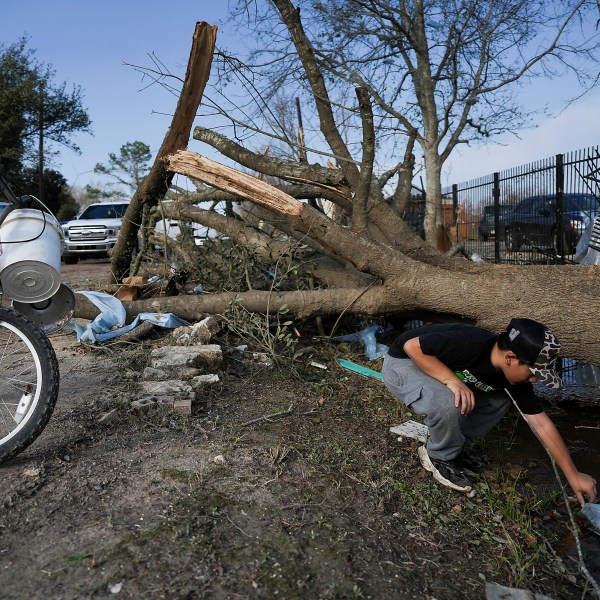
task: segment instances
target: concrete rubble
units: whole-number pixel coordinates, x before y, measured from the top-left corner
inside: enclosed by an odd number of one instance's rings
[[[181,327],[174,330],[173,335],[176,345],[180,346],[199,345],[208,344],[214,335],[219,332],[221,325],[220,317],[212,315],[207,317],[191,326]]]
[[[210,387],[220,382],[219,373],[222,369],[223,356],[221,346],[214,344],[188,346],[163,346],[152,351],[151,355],[150,364],[143,372],[139,393],[132,403],[133,408],[144,408],[157,403],[171,405],[174,411],[183,414],[191,414],[193,402],[201,398]]]
[[[221,319],[217,316],[210,316],[195,324],[175,329],[172,334],[173,345],[159,347],[152,351],[149,364],[143,371],[139,389],[131,403],[134,408],[143,409],[156,404],[171,405],[174,412],[191,415],[194,401],[200,400],[211,388],[220,382],[219,373],[222,373],[223,355],[221,345],[208,343],[221,328]],[[247,367],[262,368],[273,368],[273,359],[265,352],[247,352],[245,346],[238,348],[240,359]]]
[[[221,382],[218,373],[222,372],[223,354],[220,345],[208,343],[213,335],[220,330],[220,320],[212,315],[193,325],[179,328],[172,333],[176,345],[164,346],[153,350],[150,357],[150,364],[143,371],[140,389],[132,403],[133,408],[142,409],[158,403],[172,406],[174,412],[187,415],[191,414],[194,401],[198,400],[213,386]]]

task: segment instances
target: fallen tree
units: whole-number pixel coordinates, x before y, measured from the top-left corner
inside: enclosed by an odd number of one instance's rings
[[[201,313],[222,313],[233,299],[250,311],[265,312],[268,306],[272,312],[285,307],[300,318],[347,312],[376,315],[416,311],[453,317],[500,332],[515,315],[534,317],[555,329],[567,356],[595,363],[600,349],[600,332],[590,324],[597,307],[598,267],[580,265],[558,266],[522,266],[473,263],[464,259],[424,253],[425,261],[388,243],[375,240],[338,225],[319,211],[260,180],[190,152],[178,152],[165,160],[169,170],[183,174],[255,203],[286,222],[298,240],[312,239],[338,258],[338,270],[345,272],[347,285],[343,287],[284,292],[251,290],[247,292],[151,299],[133,303],[127,307],[131,314],[140,310],[167,310],[189,319],[196,319]],[[364,275],[371,277],[365,285]]]
[[[410,142],[401,161],[391,169],[376,173],[375,158],[379,131],[374,122],[371,95],[364,87],[357,88],[353,114],[361,131],[360,158],[356,159],[342,136],[319,63],[295,13],[289,13],[290,3],[285,0],[276,0],[300,59],[314,99],[320,129],[337,164],[322,165],[308,163],[304,156],[284,158],[250,150],[234,140],[206,128],[196,127],[193,138],[214,148],[227,160],[256,175],[221,164],[195,153],[177,150],[161,157],[165,174],[179,173],[197,184],[197,191],[190,194],[174,190],[174,201],[162,207],[164,216],[192,221],[226,234],[232,244],[252,250],[267,270],[294,270],[299,284],[296,289],[253,288],[251,280],[240,275],[240,287],[234,291],[213,290],[208,294],[154,298],[125,303],[129,318],[142,311],[172,312],[190,320],[198,320],[205,315],[223,313],[233,301],[251,312],[273,313],[284,308],[300,318],[342,314],[383,315],[418,312],[436,318],[462,320],[500,332],[513,316],[526,316],[547,323],[559,336],[567,356],[594,363],[600,349],[600,335],[592,320],[596,312],[598,269],[592,266],[522,266],[473,263],[465,258],[447,256],[414,234],[401,217],[412,161]],[[226,205],[225,211],[212,210],[218,201]],[[196,250],[210,255],[213,248]],[[199,208],[208,202],[212,208]]]

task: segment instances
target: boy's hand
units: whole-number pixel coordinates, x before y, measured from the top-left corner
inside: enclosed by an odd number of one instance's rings
[[[596,480],[592,477],[584,473],[578,472],[568,481],[582,507],[586,504],[585,498],[586,496],[589,502],[594,502],[597,494],[596,485]]]
[[[454,394],[456,408],[460,407],[460,411],[463,416],[471,413],[475,406],[475,397],[474,393],[464,382],[457,378],[453,378],[445,384]]]

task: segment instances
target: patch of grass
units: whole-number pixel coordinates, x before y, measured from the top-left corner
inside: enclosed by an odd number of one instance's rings
[[[316,467],[329,468],[336,470],[349,468],[355,462],[354,455],[356,448],[352,440],[348,440],[345,442],[332,440],[323,435],[319,435],[312,439],[312,444],[307,456],[308,461]]]
[[[543,494],[539,494],[538,488],[525,484],[521,480],[524,475],[520,471],[514,476],[499,468],[488,482],[483,483],[478,487],[482,490],[484,501],[487,505],[513,525],[521,528],[525,531],[530,531],[533,525],[534,517],[541,515],[543,510],[558,499],[559,495],[558,490]]]
[[[164,469],[159,472],[163,478],[168,478],[186,482],[188,482],[192,479],[197,478],[197,474],[189,471],[184,471],[176,469]]]
[[[93,554],[89,553],[85,554],[81,554],[69,555],[64,557],[64,561],[70,563],[75,563],[87,560],[88,559],[93,559]]]
[[[541,555],[547,555],[545,547],[539,544],[533,544],[529,547],[523,544],[520,537],[518,535],[511,535],[508,530],[504,526],[504,537],[505,541],[499,554],[499,561],[500,565],[508,575],[510,585],[514,587],[527,587],[530,581],[535,578],[535,574],[536,564]]]
[[[198,483],[198,487],[189,486],[187,494],[178,494],[173,500],[165,520],[152,527],[129,534],[123,537],[113,552],[117,555],[124,554],[135,554],[143,547],[152,546],[157,552],[163,547],[170,547],[172,553],[174,547],[188,547],[187,552],[195,548],[203,553],[211,551],[212,545],[212,530],[218,526],[224,509],[229,503],[228,499],[222,496],[204,492]],[[197,480],[194,474],[171,470],[166,470],[165,476],[181,479],[189,483]]]

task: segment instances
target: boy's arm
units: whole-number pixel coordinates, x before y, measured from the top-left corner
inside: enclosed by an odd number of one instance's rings
[[[596,499],[596,480],[592,477],[577,470],[573,462],[569,452],[560,434],[551,420],[545,412],[533,415],[526,415],[526,419],[533,430],[547,448],[555,462],[560,467],[577,498],[582,507],[585,503],[585,499],[585,495],[591,503]]]

